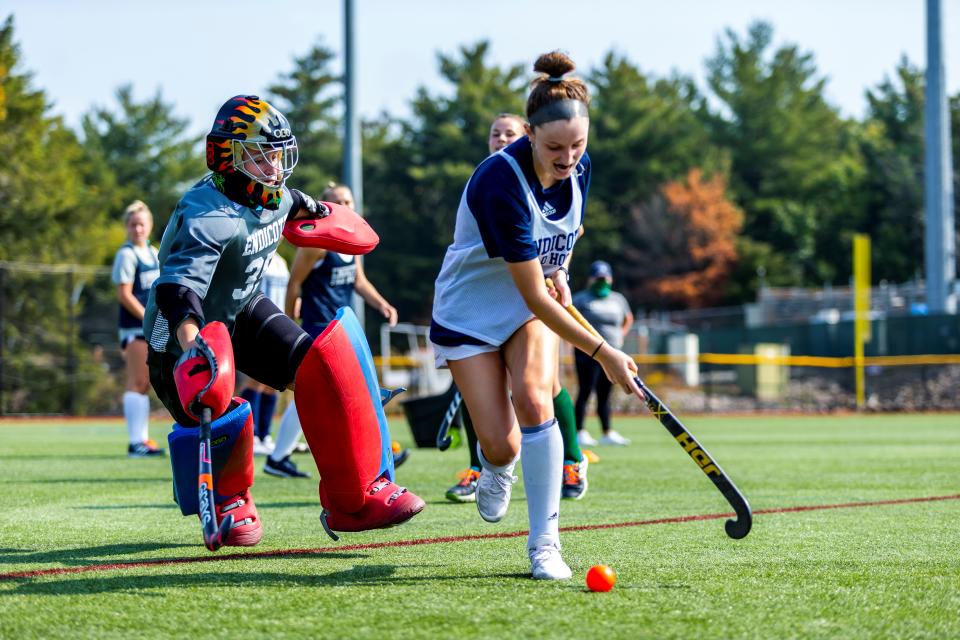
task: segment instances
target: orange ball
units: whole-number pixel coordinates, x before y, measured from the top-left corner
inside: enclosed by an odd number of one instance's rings
[[[616,574],[614,570],[607,565],[595,565],[588,570],[586,577],[586,582],[587,586],[591,591],[598,592],[606,592],[611,590],[616,582]]]

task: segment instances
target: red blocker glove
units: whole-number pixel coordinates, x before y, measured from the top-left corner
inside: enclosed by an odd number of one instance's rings
[[[291,220],[286,223],[283,232],[284,237],[294,246],[320,248],[350,255],[364,255],[373,250],[379,242],[379,236],[361,216],[351,209],[343,205],[327,202],[317,202],[316,213],[317,217]]]
[[[224,414],[234,394],[235,380],[234,358],[230,336],[226,326],[218,321],[205,325],[200,331],[195,340],[195,345],[182,354],[174,367],[174,378],[181,405],[190,416],[199,421],[203,407],[210,408],[214,420]]]

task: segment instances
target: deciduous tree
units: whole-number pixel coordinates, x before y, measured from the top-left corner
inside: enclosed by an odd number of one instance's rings
[[[654,197],[633,210],[633,236],[625,251],[627,284],[622,284],[629,292],[633,301],[653,307],[692,308],[712,306],[726,297],[726,286],[737,259],[736,238],[743,221],[742,213],[727,199],[725,180],[719,174],[706,179],[699,168],[690,169],[684,180],[665,183]]]

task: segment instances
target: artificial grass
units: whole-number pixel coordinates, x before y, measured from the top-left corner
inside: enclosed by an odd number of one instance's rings
[[[472,504],[449,504],[442,495],[468,461],[466,450],[418,450],[399,471],[399,480],[429,502],[426,510],[406,526],[345,536],[336,544],[321,532],[315,480],[279,479],[263,475],[259,458],[254,493],[265,527],[264,541],[254,549],[226,549],[212,555],[203,548],[197,518],[183,518],[171,499],[167,459],[126,459],[123,426],[118,422],[57,423],[51,422],[0,422],[0,460],[5,490],[0,496],[0,574],[155,560],[207,559],[231,553],[272,555],[0,580],[0,637],[308,637],[312,638],[555,637],[943,638],[960,635],[960,569],[957,521],[960,499],[756,515],[751,535],[737,542],[726,537],[721,519],[562,533],[565,558],[576,574],[571,582],[543,583],[529,579],[524,537],[473,540],[350,550],[350,545],[517,531],[527,528],[522,483],[518,483],[509,515],[497,526],[482,522]],[[942,414],[791,417],[689,417],[684,421],[743,491],[755,511],[960,494],[954,475],[960,461],[960,416]],[[602,461],[589,469],[590,490],[582,501],[562,503],[561,526],[598,525],[729,511],[721,495],[652,417],[617,417],[615,427],[634,441],[626,448],[596,447]],[[588,593],[582,581],[588,567],[607,562],[619,573],[617,586],[607,594]],[[412,444],[404,421],[394,421],[395,437]],[[300,455],[297,463],[315,472],[311,457]],[[157,422],[153,436],[160,441],[166,427]],[[348,547],[321,553],[288,551]]]

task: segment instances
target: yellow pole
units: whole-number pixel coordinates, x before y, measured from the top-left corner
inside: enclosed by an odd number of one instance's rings
[[[871,339],[871,327],[869,318],[871,277],[870,270],[870,237],[865,234],[854,234],[854,309],[855,313],[854,328],[854,358],[856,382],[856,400],[858,409],[862,409],[865,404],[864,344]]]

